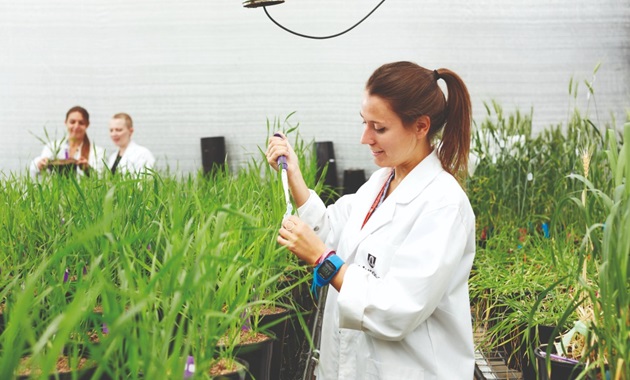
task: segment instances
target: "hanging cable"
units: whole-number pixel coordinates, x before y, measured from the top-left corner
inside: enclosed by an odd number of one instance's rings
[[[302,34],[289,29],[285,27],[272,18],[268,12],[265,6],[263,7],[266,14],[269,19],[275,24],[282,29],[290,33],[300,37],[311,39],[317,39],[319,40],[328,39],[340,36],[350,31],[363,22],[383,4],[385,0],[381,0],[376,6],[375,8],[371,10],[368,14],[355,24],[349,28],[341,32],[332,35],[324,36],[314,36]]]

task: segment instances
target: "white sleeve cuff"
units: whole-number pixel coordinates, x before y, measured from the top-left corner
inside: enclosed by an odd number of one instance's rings
[[[342,288],[337,300],[339,311],[339,327],[361,331],[365,306],[367,302],[365,290],[370,273],[361,268],[356,265],[348,265],[344,277]]]

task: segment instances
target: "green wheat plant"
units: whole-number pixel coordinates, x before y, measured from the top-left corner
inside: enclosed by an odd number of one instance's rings
[[[296,302],[291,296],[308,280],[307,269],[294,256],[277,244],[276,239],[284,210],[283,193],[278,174],[269,167],[263,153],[265,140],[249,163],[235,174],[226,167],[211,177],[198,173],[182,175],[153,171],[141,176],[103,174],[84,177],[50,175],[34,180],[27,176],[4,177],[0,183],[0,305],[0,378],[12,378],[24,357],[44,373],[53,372],[57,357],[64,352],[76,359],[87,352],[94,371],[92,378],[176,378],[183,375],[187,357],[194,357],[197,370],[194,378],[210,378],[209,368],[221,358],[231,358],[246,315],[254,331],[266,332],[271,326],[259,323],[259,310],[264,307],[281,306],[291,312],[304,329],[308,329],[304,315],[310,311],[309,305]],[[284,130],[292,140],[309,185],[319,190],[311,143],[304,142],[288,118],[266,123],[268,130]]]

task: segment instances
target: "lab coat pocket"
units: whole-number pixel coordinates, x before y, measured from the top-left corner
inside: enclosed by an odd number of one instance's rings
[[[424,370],[421,368],[406,367],[403,363],[384,363],[369,359],[368,360],[365,367],[365,373],[363,378],[367,380],[425,380],[425,375]]]

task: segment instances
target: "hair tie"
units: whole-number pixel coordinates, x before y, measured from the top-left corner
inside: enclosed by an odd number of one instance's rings
[[[437,81],[440,77],[439,73],[438,72],[436,68],[434,71],[433,69],[434,79]]]

